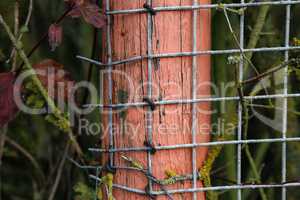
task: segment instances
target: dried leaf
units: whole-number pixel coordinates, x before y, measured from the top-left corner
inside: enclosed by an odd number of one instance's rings
[[[81,17],[81,12],[79,6],[75,6],[69,13],[68,16],[72,17],[73,18],[77,18]]]
[[[77,5],[81,5],[87,0],[64,0],[67,4],[71,5],[75,5],[73,4]]]
[[[63,99],[67,102],[70,93],[71,93],[73,86],[74,88],[74,83],[71,79],[69,73],[64,70],[64,66],[61,64],[51,59],[47,59],[33,66],[35,70],[37,70],[40,74],[37,75],[43,85],[47,90],[50,97],[54,99],[58,99],[59,98]]]
[[[6,73],[1,73],[0,76],[0,123],[0,127],[2,127],[10,121],[14,119],[15,116],[19,109],[18,108],[14,100],[14,82],[15,78],[14,73],[10,72]]]
[[[104,15],[100,13],[99,8],[96,4],[88,3],[89,4],[84,4],[81,6],[80,7],[81,13],[86,22],[92,25],[97,28],[102,28],[106,23],[106,19]]]
[[[49,43],[52,51],[54,51],[62,42],[62,38],[63,36],[62,31],[63,33],[62,28],[62,27],[58,25],[54,24],[53,24],[51,25],[50,26],[48,31]]]
[[[106,23],[106,16],[101,13],[99,8],[97,4],[89,1],[79,0],[70,0],[66,2],[73,3],[74,7],[71,12],[70,10],[69,16],[75,18],[81,17],[82,16],[86,22],[92,25],[97,28],[102,28]]]

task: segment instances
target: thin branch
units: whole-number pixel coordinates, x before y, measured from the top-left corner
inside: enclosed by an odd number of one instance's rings
[[[27,58],[30,58],[34,52],[35,52],[45,39],[47,39],[48,35],[48,29],[42,36],[38,42],[34,45],[27,55]],[[74,5],[72,5],[53,23],[59,25],[65,18],[70,13],[74,7]],[[21,72],[25,64],[27,63],[23,62],[19,67],[17,71],[16,72],[17,75]]]
[[[224,13],[227,23],[231,33],[233,36],[235,42],[238,47],[243,58],[244,59],[248,62],[245,63],[248,63],[252,68],[256,74],[257,75],[259,75],[259,72],[255,66],[251,61],[246,55],[240,45],[237,37],[233,29],[229,18],[227,12],[227,8],[224,7],[223,10],[224,10],[223,14]],[[264,84],[265,83],[261,83],[262,86],[266,94],[268,94],[268,92]]]
[[[248,59],[240,45],[238,38],[233,29],[231,23],[227,12],[227,8],[224,7],[223,9],[224,13],[223,11],[225,17],[230,31],[233,37],[235,42],[239,49],[241,54],[246,61],[252,66],[256,73],[258,73],[258,71],[254,65],[251,61],[251,60]]]
[[[15,2],[14,15],[14,19],[15,17],[14,24],[14,33],[15,37],[17,37],[19,32],[19,23],[20,25],[19,19],[20,11],[19,6],[20,8],[19,2],[18,0]],[[14,49],[13,47],[12,54],[11,53],[13,60],[12,67],[12,71],[14,71],[16,67],[17,63],[17,55]]]
[[[264,26],[266,19],[270,9],[270,5],[265,5],[267,6],[261,6],[259,9],[258,15],[253,29],[251,32],[249,41],[247,47],[247,49],[250,49],[255,48],[260,38],[260,35]],[[248,52],[247,54],[246,52],[246,57],[250,60],[252,59],[253,53],[254,52]],[[249,64],[247,63],[245,63],[244,67],[245,71],[247,71]]]
[[[33,8],[33,0],[29,0],[29,5],[28,12],[24,26],[27,27],[28,27],[32,14]],[[18,39],[19,41],[22,37],[22,33],[21,33]]]
[[[24,62],[26,69],[30,71],[28,72],[32,72],[32,74],[30,77],[31,79],[37,87],[43,97],[46,101],[49,107],[53,113],[57,118],[69,123],[65,118],[61,116],[61,111],[57,108],[56,107],[54,101],[49,97],[47,92],[40,81],[36,75],[34,70],[27,57],[23,49],[22,48],[22,44],[18,43],[12,32],[7,24],[4,20],[1,14],[0,15],[0,24],[2,24],[9,37],[11,41],[15,47],[19,55]]]
[[[24,24],[23,27],[28,28],[32,15],[33,7],[33,0],[29,0],[29,4],[27,16]],[[20,32],[19,34],[19,29],[17,33],[16,31],[15,34],[16,38],[18,33],[19,35],[17,39],[17,41],[19,41],[20,42],[24,34],[24,32]],[[16,50],[14,47],[11,53],[10,59],[6,62],[9,62],[12,58],[15,54],[16,56]],[[15,71],[16,69],[16,65],[15,67],[13,64],[12,71]]]
[[[15,47],[21,59],[23,60],[25,68],[30,72],[31,76],[29,77],[37,88],[46,102],[51,113],[52,114],[54,115],[64,128],[63,131],[69,134],[69,137],[75,149],[79,155],[82,155],[82,152],[78,143],[75,137],[71,131],[71,125],[69,120],[63,116],[63,114],[56,106],[54,102],[51,97],[49,97],[48,93],[44,87],[43,86],[36,74],[35,71],[32,66],[22,47],[22,43],[17,41],[12,32],[7,24],[4,20],[1,14],[0,15],[0,24],[2,24],[9,37],[11,41]]]
[[[73,148],[74,148],[76,153],[78,153],[78,155],[81,160],[82,161],[83,161],[82,157],[83,153],[81,148],[78,142],[77,141],[75,136],[73,132],[70,130],[68,134],[69,134],[69,138]]]
[[[268,109],[272,109],[276,110],[283,111],[283,108],[277,107],[273,105],[267,105],[259,104],[247,103],[247,106],[250,107],[254,107]],[[296,111],[292,109],[287,109],[287,112],[292,114],[300,116],[300,112],[298,111]]]
[[[251,153],[249,149],[249,145],[247,144],[244,145],[245,149],[246,156],[250,164],[251,169],[254,175],[255,179],[258,184],[261,184],[261,178],[259,173],[255,162]],[[245,119],[244,132],[246,136],[248,132],[249,119],[249,115],[247,107],[246,108],[244,113],[245,117],[246,121]],[[264,189],[263,188],[259,188],[259,192],[262,200],[266,200],[268,199]]]
[[[242,86],[243,86],[238,79],[238,67],[236,66],[235,74],[238,93],[238,96],[239,94],[242,109],[242,113],[244,113],[244,118],[246,122],[246,124],[243,131],[244,133],[244,137],[247,137],[248,125],[248,112],[246,104],[245,106],[245,102],[243,99],[243,91]],[[258,72],[255,67],[245,54],[239,43],[238,39],[233,29],[227,13],[226,8],[224,8],[224,14],[228,24],[230,30],[234,38],[234,39],[240,50],[240,52],[244,59],[255,69],[256,73],[258,73]],[[255,177],[258,183],[260,183],[260,177],[258,173],[257,174],[258,171],[256,167],[255,162],[253,165],[253,158],[249,150],[249,148],[247,152],[248,145],[247,147],[247,144],[243,146],[246,148],[246,155],[250,163],[251,168],[255,175]],[[260,188],[259,190],[261,198],[264,200],[267,200],[266,195],[264,189]]]
[[[260,175],[258,171],[254,160],[249,149],[249,146],[247,145],[246,144],[245,149],[246,155],[250,164],[252,171],[254,175],[255,179],[258,184],[261,184],[261,180]],[[268,199],[266,194],[264,190],[265,189],[260,188],[259,191],[261,198],[261,199],[266,200]]]
[[[259,72],[255,66],[251,61],[246,55],[241,47],[237,37],[232,27],[230,20],[228,16],[227,9],[224,7],[223,9],[226,20],[231,33],[233,36],[235,42],[238,47],[243,58],[244,59],[248,62],[253,69],[258,76],[259,74]],[[268,92],[266,88],[263,83],[261,83],[264,90],[267,95],[268,93]]]
[[[258,81],[267,76],[273,74],[278,71],[285,67],[290,65],[299,63],[300,61],[300,59],[296,58],[293,58],[289,60],[281,63],[280,65],[274,67],[267,71],[260,74],[255,77],[248,79],[242,82],[241,84],[247,84],[252,83]]]
[[[7,143],[13,147],[26,157],[37,170],[39,174],[42,178],[43,182],[46,180],[45,176],[37,161],[35,159],[28,151],[16,142],[7,136],[6,135],[6,139]]]
[[[64,153],[61,160],[57,173],[55,180],[55,181],[51,190],[51,192],[49,196],[48,200],[53,200],[55,197],[55,195],[57,191],[58,186],[60,182],[62,174],[64,167],[67,157],[70,146],[69,141],[65,148]]]

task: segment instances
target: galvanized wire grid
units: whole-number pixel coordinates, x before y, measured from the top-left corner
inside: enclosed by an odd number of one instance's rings
[[[100,66],[108,67],[108,95],[109,105],[85,105],[94,107],[105,108],[109,110],[108,118],[109,128],[109,149],[105,149],[89,148],[91,152],[109,153],[110,165],[116,169],[121,168],[113,164],[115,152],[147,151],[147,169],[150,175],[152,170],[151,147],[117,148],[114,147],[114,136],[112,126],[113,121],[112,117],[114,109],[128,107],[138,107],[147,106],[148,102],[140,102],[116,104],[112,104],[112,70],[114,66],[121,64],[135,62],[148,59],[148,77],[147,98],[152,99],[152,71],[153,59],[160,58],[171,58],[188,56],[192,57],[192,86],[193,90],[191,99],[184,99],[164,100],[152,102],[157,106],[175,104],[192,104],[192,144],[179,144],[167,146],[159,146],[155,147],[157,151],[188,148],[192,148],[192,164],[193,168],[192,175],[193,187],[188,189],[169,190],[166,194],[183,193],[193,193],[193,199],[197,199],[197,192],[224,190],[237,190],[237,200],[242,200],[242,189],[248,189],[271,188],[282,188],[282,200],[287,200],[287,187],[293,187],[300,186],[300,182],[287,182],[287,172],[286,168],[287,160],[287,142],[291,142],[300,141],[300,137],[287,138],[287,98],[296,97],[300,97],[300,94],[288,94],[288,66],[285,67],[284,85],[284,89],[282,94],[248,96],[242,96],[246,100],[283,98],[282,117],[282,138],[258,139],[243,139],[242,134],[243,110],[240,96],[228,97],[209,97],[197,98],[196,92],[197,80],[197,56],[202,55],[210,55],[240,53],[241,61],[239,65],[239,81],[243,81],[244,53],[249,52],[271,52],[280,51],[285,53],[284,60],[289,61],[289,51],[300,49],[300,46],[289,46],[290,36],[290,29],[291,5],[300,4],[299,0],[272,1],[266,2],[254,1],[247,3],[243,0],[239,3],[222,4],[225,12],[227,8],[237,8],[258,7],[264,5],[280,5],[285,6],[286,11],[285,32],[285,45],[277,47],[268,47],[249,49],[244,49],[244,39],[245,17],[243,13],[240,16],[240,28],[239,49],[233,49],[201,51],[197,51],[197,17],[199,9],[216,9],[220,8],[220,4],[198,4],[198,0],[194,0],[193,5],[189,6],[155,7],[152,11],[159,12],[169,12],[181,10],[189,10],[193,11],[193,52],[186,52],[153,54],[152,43],[152,13],[148,9],[142,8],[126,10],[110,10],[110,0],[106,0],[106,12],[108,21],[107,28],[107,42],[108,58],[107,63],[102,63],[82,56],[78,56],[79,59],[93,63]],[[239,101],[238,110],[238,116],[237,139],[226,141],[215,141],[203,143],[197,143],[196,138],[196,104],[202,102],[215,102],[218,101]],[[214,186],[210,187],[198,188],[197,183],[196,148],[206,146],[215,146],[218,145],[237,145],[237,185]],[[242,184],[242,144],[257,144],[259,143],[282,143],[282,179],[281,183],[275,184]],[[122,14],[135,14],[138,13],[148,13],[147,18],[147,39],[148,47],[147,55],[134,57],[116,61],[112,61],[111,33],[111,16]],[[126,186],[114,184],[114,187],[138,194],[165,195],[167,191],[154,191],[152,188],[152,179],[149,178],[149,191],[144,191]],[[150,107],[146,113],[147,129],[147,142],[152,143],[152,111]],[[90,175],[94,180],[99,181],[98,174],[104,166],[78,166],[87,169],[96,169],[96,175]],[[146,0],[147,5],[152,5],[152,0]]]

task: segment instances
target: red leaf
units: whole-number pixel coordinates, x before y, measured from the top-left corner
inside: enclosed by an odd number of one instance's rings
[[[77,18],[81,16],[80,6],[84,4],[85,0],[65,0],[65,1],[70,7],[74,7],[73,8],[69,13],[68,15],[74,18]]]
[[[80,9],[81,13],[86,22],[92,25],[97,28],[102,28],[106,23],[106,17],[102,14],[100,12],[99,8],[96,4],[88,3],[87,3],[82,5],[81,4]]]
[[[105,15],[101,14],[100,11],[100,10],[97,4],[89,1],[81,0],[69,0],[68,3],[74,5],[74,7],[71,12],[70,10],[69,16],[75,18],[82,16],[86,22],[92,25],[97,28],[102,28],[106,23],[106,19]]]
[[[10,121],[14,119],[15,116],[19,109],[18,108],[14,100],[14,82],[15,78],[13,73],[11,72],[7,72],[9,73],[1,73],[0,76],[0,127],[2,127]]]
[[[52,93],[48,91],[49,95],[54,99],[58,99],[60,95],[64,95],[60,98],[63,98],[66,102],[68,99],[69,95],[71,92],[74,85],[74,83],[71,79],[69,73],[64,70],[64,66],[61,64],[51,59],[46,59],[37,64],[34,65],[35,70],[39,70],[37,71],[46,75],[37,74],[39,75],[37,75],[41,82],[43,86],[47,89],[51,88],[52,90],[53,88],[53,93]],[[62,94],[58,94],[59,90],[58,88],[63,86],[62,90],[64,91],[63,92]],[[49,83],[53,83],[53,85],[48,86]]]
[[[53,25],[50,25],[48,33],[49,41],[50,47],[51,45],[51,50],[53,51],[61,44],[62,40],[62,27],[55,24],[51,24]]]
[[[81,13],[80,8],[79,6],[74,6],[74,8],[70,11],[68,15],[73,18],[77,18],[81,17]]]
[[[77,5],[81,5],[87,0],[64,0],[67,4],[72,5],[76,4]]]

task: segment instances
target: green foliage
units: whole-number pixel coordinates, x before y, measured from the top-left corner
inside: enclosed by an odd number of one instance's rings
[[[296,46],[300,46],[300,39],[299,39],[296,37],[294,37],[293,40],[293,45]]]
[[[102,177],[101,176],[100,186],[102,185],[106,187],[107,189],[107,194],[108,200],[115,200],[113,196],[113,181],[114,177],[113,174],[109,173],[108,174]],[[103,198],[103,196],[101,188],[99,187],[97,196],[99,200],[102,200]]]
[[[95,200],[95,196],[96,196],[95,192],[93,188],[91,188],[84,183],[80,182],[78,183],[74,186],[74,190],[76,194],[75,199],[76,200]]]
[[[28,116],[21,113],[16,120],[9,125],[8,136],[24,148],[38,163],[50,182],[53,183],[53,174],[59,161],[61,153],[61,148],[64,144],[64,135],[55,134],[58,130],[54,129],[44,120],[44,116]],[[3,199],[47,199],[47,184],[41,181],[36,169],[31,166],[25,156],[7,144],[4,150],[4,156],[2,168],[2,193]],[[50,54],[46,41],[32,57],[32,63],[49,57],[53,57],[62,61],[74,77],[78,80],[85,79],[86,69],[85,64],[74,59],[74,54],[80,53],[89,56],[92,40],[92,28],[81,24],[76,21],[66,21],[64,44],[57,51]],[[63,5],[61,0],[35,1],[35,11],[30,27],[22,27],[20,32],[27,33],[30,28],[30,35],[26,34],[23,43],[24,49],[28,51],[58,15],[58,10],[62,10]],[[249,146],[249,150],[254,157],[255,166],[259,167],[259,174],[264,174],[261,178],[263,183],[281,182],[280,172],[281,162],[278,155],[281,155],[281,147],[267,144],[254,144]],[[201,179],[205,181],[207,186],[213,184],[227,185],[231,183],[215,179],[209,180],[210,174],[214,169],[221,171],[221,176],[230,180],[236,180],[236,173],[235,150],[235,145],[225,145],[216,162],[211,162],[218,153],[212,149],[204,166],[199,170]],[[255,47],[262,47],[279,46],[283,44],[284,29],[282,28],[285,11],[282,6],[273,7],[267,18],[262,32],[274,34],[259,34],[259,40]],[[66,199],[66,194],[70,193],[69,185],[79,182],[74,188],[78,200],[94,200],[96,195],[102,200],[102,189],[97,193],[83,181],[86,174],[69,166],[66,169],[66,178],[61,180],[59,190],[55,199]],[[228,29],[221,9],[217,11],[213,10],[213,33],[212,37],[213,49],[225,49],[236,48]],[[218,86],[223,82],[227,83],[234,79],[234,73],[227,64],[230,57],[234,58],[231,64],[240,62],[240,56],[234,55],[217,55],[213,58],[213,79]],[[269,67],[282,60],[284,54],[280,53],[254,53],[251,60],[260,72],[266,71]],[[288,143],[288,149],[289,163],[294,164],[288,166],[288,181],[297,178],[299,171],[299,162],[300,152],[297,143]],[[274,133],[271,129],[254,119],[249,120],[249,138],[269,138],[274,137]],[[246,10],[245,44],[247,44],[255,24],[259,9],[250,8]],[[26,103],[33,108],[40,108],[45,106],[45,102],[34,86],[30,84],[27,89],[31,92],[26,98]],[[1,66],[8,66],[4,62],[9,56],[11,49],[11,45],[1,28],[0,35],[0,58]],[[9,23],[10,27],[13,27],[13,17],[14,1],[4,1],[0,2],[0,11]],[[237,104],[233,102],[226,102],[226,115],[221,117],[227,123],[237,124],[236,110]],[[289,131],[295,137],[299,136],[299,115],[289,112]],[[290,92],[299,92],[300,78],[300,69],[291,69]],[[291,40],[292,46],[300,46],[299,38],[300,30],[299,20],[292,20]],[[247,160],[243,160],[243,178],[246,183],[256,179]],[[68,126],[54,115],[47,115],[46,120],[60,129],[67,131]],[[166,170],[166,184],[172,184],[184,177],[171,170]],[[238,34],[239,26],[239,9],[228,13],[234,29]],[[119,90],[117,97],[119,103],[126,103],[128,99],[127,91]],[[243,199],[259,199],[258,192],[247,191],[243,192]],[[220,194],[218,198],[236,200],[236,191]],[[112,175],[102,177],[105,186],[109,187],[110,194],[112,194]],[[23,22],[27,11],[27,1],[19,1],[21,5],[21,22]],[[290,99],[288,108],[295,110],[300,110],[300,103],[295,99]],[[296,188],[290,190],[289,199],[300,199],[299,193]],[[293,19],[299,19],[300,6],[293,6]],[[268,193],[268,198],[276,200],[280,198],[275,191],[270,189]],[[83,143],[87,148],[96,142],[94,137],[90,143],[82,135]],[[235,89],[229,88],[225,96],[233,96],[237,93]],[[253,69],[249,69],[244,77],[252,77],[256,75]],[[136,161],[132,161],[131,166],[136,168],[143,169],[142,165]],[[270,109],[265,109],[261,112],[272,116],[274,111]],[[253,88],[249,87],[244,88],[246,94],[251,94]],[[228,133],[226,139],[234,139],[234,133]],[[125,110],[120,114],[120,118],[125,119],[127,114]],[[215,107],[220,108],[222,103],[213,103]],[[292,56],[296,56],[300,53],[294,50]],[[224,0],[223,3],[232,3],[232,0]],[[93,118],[99,117],[99,113],[94,113]],[[93,73],[93,79],[97,79],[97,74]],[[79,43],[78,38],[83,38]],[[70,171],[77,176],[71,175]]]
[[[20,28],[20,33],[25,33],[29,32],[29,30],[28,26],[23,26],[21,27]]]
[[[43,108],[46,104],[45,100],[42,96],[38,90],[38,88],[34,85],[32,81],[28,81],[25,85],[26,90],[28,93],[28,95],[26,99],[26,104],[32,108],[39,109]]]
[[[20,112],[15,120],[9,124],[7,135],[14,142],[24,149],[23,153],[13,146],[6,143],[4,150],[3,161],[1,168],[1,197],[6,200],[18,199],[29,200],[33,200],[48,199],[50,191],[56,177],[57,165],[60,162],[62,151],[66,141],[66,135],[61,133],[58,129],[66,131],[68,126],[67,121],[59,119],[54,115],[47,116],[27,115]],[[79,23],[75,20],[65,22],[64,30],[66,35],[63,45],[55,52],[50,52],[46,39],[33,55],[30,62],[35,63],[50,57],[60,61],[66,66],[67,71],[71,71],[71,76],[78,80],[82,80],[86,79],[86,63],[78,62],[73,55],[79,53],[89,55],[92,47],[93,30],[90,26]],[[64,8],[64,2],[60,0],[53,0],[51,1],[34,1],[34,11],[29,27],[21,26],[24,24],[28,9],[28,1],[19,1],[20,5],[20,29],[19,33],[25,33],[22,41],[25,52],[28,53],[33,46],[48,29],[49,24],[60,15]],[[64,166],[64,175],[59,184],[60,185],[54,199],[66,199],[67,194],[71,194],[68,198],[75,199],[72,190],[72,185],[78,182],[86,183],[86,174],[82,171],[77,169],[69,164]],[[2,26],[0,29],[0,71],[11,70],[11,63],[7,64],[6,61],[10,56],[12,46]],[[45,101],[37,90],[37,88],[28,81],[26,85],[25,103],[32,108],[43,108],[46,106]],[[14,28],[14,0],[0,1],[0,12],[11,28]],[[89,140],[80,141],[82,145],[88,147],[95,143],[95,138],[90,137]],[[30,160],[25,155],[29,156],[40,166],[33,167]],[[39,170],[40,168],[46,177],[47,182],[42,181],[42,176]],[[99,113],[94,112],[93,116],[99,121]],[[93,80],[99,77],[96,73],[92,73]],[[83,38],[84,42],[78,42],[78,38]],[[21,64],[22,60],[18,59],[17,66]],[[97,53],[100,45],[95,45]],[[67,114],[61,113],[66,118],[68,118]],[[59,128],[52,127],[52,124]],[[51,121],[50,125],[47,120]],[[72,175],[73,171],[76,176]],[[69,156],[73,156],[71,152]]]
[[[69,122],[65,121],[67,120],[57,118],[56,116],[52,114],[48,114],[45,118],[46,122],[47,121],[58,128],[62,131],[68,133],[66,132],[70,131],[70,127]]]
[[[129,166],[135,168],[142,170],[144,169],[144,168],[141,163],[140,163],[132,158],[128,157],[124,155],[120,156],[131,165]]]
[[[30,107],[35,109],[39,109],[46,108],[47,103],[37,87],[30,79],[25,85],[27,96],[26,100],[26,104]],[[45,120],[47,121],[58,128],[64,132],[68,132],[70,129],[70,123],[66,120],[68,119],[68,115],[69,114],[65,113],[62,118],[56,117],[58,116],[54,114],[50,114],[46,115]]]

